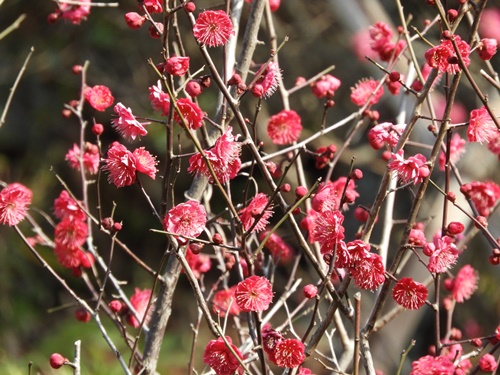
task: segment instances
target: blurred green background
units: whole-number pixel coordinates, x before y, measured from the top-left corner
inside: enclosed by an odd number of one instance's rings
[[[53,1],[6,0],[0,8],[0,29],[7,27],[22,13],[27,16],[19,28],[0,42],[0,109],[4,104],[15,78],[32,45],[35,51],[16,92],[5,123],[0,129],[0,179],[6,182],[19,181],[34,190],[34,200],[31,212],[37,220],[42,218],[37,210],[50,213],[53,201],[62,189],[51,169],[62,177],[78,196],[78,173],[67,167],[64,156],[78,139],[79,127],[75,118],[65,119],[60,115],[64,104],[79,97],[80,77],[72,74],[71,66],[90,61],[87,79],[89,85],[102,84],[111,88],[116,102],[121,101],[137,115],[152,116],[147,88],[156,82],[155,74],[147,64],[147,59],[160,60],[160,41],[148,38],[146,29],[130,30],[122,19],[125,12],[139,10],[134,0],[119,1],[118,8],[94,8],[88,20],[76,26],[63,21],[48,25],[46,18],[56,8]],[[74,305],[60,285],[41,267],[10,228],[0,226],[0,373],[5,374],[28,374],[28,363],[33,362],[34,373],[48,374],[56,373],[47,366],[50,354],[57,351],[71,359],[74,341],[82,339],[83,374],[122,374],[118,364],[93,323],[77,323],[73,317]],[[397,22],[395,1],[357,0],[347,5],[341,0],[323,1],[283,0],[280,9],[274,14],[279,42],[287,35],[291,38],[279,56],[286,87],[292,87],[297,76],[311,77],[332,64],[336,65],[335,75],[341,79],[342,85],[334,98],[336,105],[327,115],[328,125],[357,109],[349,102],[349,88],[362,77],[380,75],[370,64],[357,58],[351,47],[351,39],[356,31],[380,20]],[[115,218],[124,221],[125,231],[120,235],[133,251],[154,268],[158,265],[164,246],[163,236],[148,233],[149,228],[159,228],[136,186],[117,190],[104,183],[104,210],[110,213],[112,200],[117,203]],[[159,371],[163,374],[186,374],[191,342],[190,324],[196,321],[196,307],[185,278],[181,277],[172,319],[164,344]],[[346,173],[350,157],[356,154],[357,164],[365,173],[365,179],[359,186],[361,197],[357,203],[371,204],[383,165],[377,153],[369,148],[364,139],[357,139],[336,172],[339,176]],[[497,278],[489,272],[482,278],[479,297],[468,303],[469,309],[457,318],[461,323],[480,314],[483,322],[490,320],[489,328],[497,326],[499,306],[496,286]],[[291,97],[291,105],[302,117],[305,137],[318,129],[323,104],[307,88]],[[113,272],[118,279],[127,281],[126,291],[131,294],[135,285],[142,288],[151,287],[151,277],[132,265],[127,256],[118,251],[113,258]],[[59,267],[50,249],[43,248],[39,251],[69,282],[72,288],[86,296],[85,286],[68,271]],[[164,147],[163,130],[158,126],[150,126],[150,135],[142,141],[154,154],[161,155]],[[422,2],[405,3],[405,10],[414,13],[418,27],[431,12]],[[386,96],[378,108],[384,121],[393,121],[398,102]],[[107,129],[103,139],[104,147],[119,137],[109,128],[112,109],[95,116]],[[211,116],[215,112],[216,90],[213,86],[200,99],[202,108]],[[279,98],[276,94],[263,105],[261,121],[282,109]],[[187,44],[193,72],[204,65],[195,45]],[[333,135],[328,135],[313,145],[341,144],[346,130],[341,130]],[[256,62],[261,63],[268,59],[269,47],[261,44],[256,52]],[[314,159],[305,159],[310,183],[322,173],[313,169]],[[421,351],[429,342],[425,335],[430,317],[427,313],[421,327]],[[251,117],[257,101],[249,97],[242,105],[245,115]],[[147,181],[154,202],[159,202],[159,185]],[[110,240],[97,236],[96,243],[106,256]],[[475,267],[485,267],[486,250],[478,249],[482,260],[470,259]],[[179,197],[191,181],[190,177],[177,180]],[[207,0],[196,2],[199,9],[222,4]],[[116,344],[121,341],[114,327],[106,323]],[[308,282],[313,281],[305,266],[300,275]],[[470,98],[470,87],[461,91],[461,98]],[[474,101],[464,101],[469,110],[475,107]],[[406,204],[397,207],[403,213],[408,209]],[[69,369],[61,369],[57,374],[70,374]],[[44,229],[51,234],[51,226],[45,222]],[[245,3],[243,21],[250,6]],[[266,41],[266,33],[261,31],[260,39]],[[356,229],[354,224],[348,230],[352,235]],[[181,27],[185,27],[185,18],[181,15]],[[28,231],[27,222],[20,226]],[[202,335],[208,340],[208,334],[202,330]],[[484,247],[480,239],[476,247]],[[281,277],[286,280],[286,269]],[[199,359],[203,345],[198,350]]]

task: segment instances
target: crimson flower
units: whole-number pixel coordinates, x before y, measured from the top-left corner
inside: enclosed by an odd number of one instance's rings
[[[85,211],[81,210],[77,203],[69,194],[65,189],[60,193],[59,197],[54,200],[54,210],[55,216],[61,219],[68,217],[69,218],[74,218],[83,221],[86,217]]]
[[[164,67],[168,74],[175,76],[183,76],[188,71],[189,67],[190,59],[189,57],[178,56],[174,56],[167,59],[164,65]]]
[[[114,101],[114,98],[109,88],[103,85],[95,85],[93,88],[87,87],[84,92],[84,96],[91,106],[98,111],[103,111],[112,105]]]
[[[406,277],[399,280],[395,286],[393,290],[392,295],[395,301],[400,305],[407,309],[417,310],[424,305],[428,294],[427,288],[421,283],[415,281],[411,278]]]
[[[210,340],[205,349],[203,356],[203,362],[211,367],[215,371],[216,375],[232,375],[237,371],[240,366],[239,361],[227,347],[223,339],[220,337],[216,340]],[[233,345],[230,337],[226,335],[226,339],[233,350],[241,360],[243,357],[239,349],[234,345]]]
[[[268,309],[273,297],[272,286],[270,282],[267,278],[259,276],[250,276],[236,285],[235,293],[236,303],[241,310],[245,312],[253,311],[258,312]]]
[[[477,109],[471,111],[469,124],[467,130],[467,135],[470,142],[478,142],[482,143],[484,142],[488,143],[499,136],[499,131],[492,119],[486,108],[483,105],[481,108]]]
[[[378,52],[382,49],[384,45],[390,42],[393,36],[393,32],[390,26],[383,22],[380,21],[369,27],[370,45],[371,49]]]
[[[324,183],[321,183],[315,195],[312,200],[312,208],[318,212],[322,212],[326,210],[340,209],[340,202],[345,189],[345,203],[342,208],[347,210],[347,204],[353,203],[359,195],[355,189],[355,182],[351,179],[348,183],[346,177],[343,176],[334,181],[328,181]]]
[[[299,340],[295,339],[286,339],[278,342],[275,348],[274,353],[274,363],[280,367],[287,368],[292,368],[300,366],[304,362],[305,358],[305,347],[303,343]]]
[[[433,47],[426,51],[425,56],[428,65],[433,68],[437,68],[442,73],[456,74],[461,69],[459,63],[450,63],[450,61],[457,60],[457,56],[454,49],[452,41],[446,38],[440,45]],[[454,38],[461,56],[466,67],[470,65],[470,46],[457,35],[453,35]]]
[[[456,246],[453,242],[453,238],[447,236],[443,236],[443,237],[435,239],[433,243],[429,243],[425,245],[423,250],[425,254],[430,256],[428,264],[428,268],[430,272],[437,273],[443,273],[447,271],[455,263],[458,256],[458,250]]]
[[[233,25],[230,18],[226,12],[222,10],[211,11],[210,9],[199,14],[193,28],[193,34],[199,43],[207,45],[210,47],[214,47],[224,45],[228,40],[230,36],[234,34]]]
[[[70,21],[77,26],[81,21],[86,19],[86,18],[90,13],[91,8],[90,3],[91,5],[91,0],[82,0],[80,5],[75,5],[62,2],[58,4],[55,14],[56,18],[60,18],[65,19]]]
[[[123,145],[115,141],[107,152],[108,159],[104,159],[104,164],[103,169],[109,172],[108,181],[113,184],[118,188],[130,185],[134,183],[136,178],[137,162],[137,157]]]
[[[287,263],[293,259],[294,253],[293,249],[287,244],[283,240],[278,234],[272,233],[266,242],[264,246],[271,254],[276,261],[282,264]],[[269,232],[270,231],[264,231],[259,234],[259,240],[263,241]]]
[[[195,238],[199,236],[204,230],[206,222],[206,212],[204,206],[197,201],[193,200],[188,200],[187,202],[178,204],[178,205],[170,209],[163,220],[163,226],[166,231],[177,235]],[[177,241],[182,245],[185,245],[188,241],[187,239],[180,237],[176,237]]]
[[[498,366],[496,358],[491,354],[490,353],[486,353],[480,358],[479,362],[479,366],[482,371],[487,372],[493,373],[497,368]]]
[[[80,247],[85,243],[88,233],[88,227],[86,222],[72,217],[65,217],[55,226],[54,233],[54,242],[58,245],[65,248],[75,249]]]
[[[461,303],[469,299],[476,290],[479,277],[478,272],[471,266],[467,264],[460,269],[453,281],[453,286],[451,292],[454,299],[459,303]]]
[[[186,260],[193,273],[196,279],[200,279],[201,275],[209,271],[212,265],[211,260],[209,256],[205,254],[194,254],[189,245],[185,254]]]
[[[329,74],[325,74],[314,82],[311,86],[312,91],[315,96],[319,99],[324,97],[329,98],[333,97],[335,92],[341,85],[341,81],[337,78]]]
[[[412,370],[409,375],[432,375],[436,374],[443,375],[455,375],[455,367],[452,361],[448,357],[444,356],[439,356],[435,357],[428,355],[417,360],[412,363]]]
[[[215,293],[213,299],[213,311],[218,314],[219,314],[221,318],[225,317],[227,313],[234,315],[239,315],[241,311],[236,302],[235,294],[236,286],[226,289],[220,290]]]
[[[114,106],[114,110],[118,117],[112,120],[112,125],[118,132],[122,136],[128,139],[133,140],[138,136],[145,136],[147,132],[144,126],[149,124],[149,122],[142,122],[137,121],[130,108],[126,108],[122,103],[118,103]]]
[[[410,183],[417,184],[423,181],[430,173],[429,167],[426,165],[427,159],[421,154],[417,154],[408,158],[409,159],[404,159],[404,154],[403,150],[399,150],[396,154],[392,153],[392,161],[388,165],[389,169],[396,171],[401,182],[404,184]]]
[[[148,311],[148,307],[149,301],[151,297],[152,291],[151,289],[147,289],[141,290],[139,288],[135,288],[135,292],[130,298],[130,302],[136,312],[138,317],[140,320],[139,322],[133,313],[129,312],[126,318],[128,324],[129,324],[135,328],[139,327],[144,319],[146,326],[151,318],[151,315],[153,303],[152,302]]]
[[[325,210],[317,216],[313,233],[314,239],[320,243],[322,253],[328,253],[332,251],[335,245],[344,238],[344,227],[342,226],[344,219],[344,217],[340,211],[331,209],[333,210]]]
[[[263,193],[258,193],[250,202],[246,207],[239,211],[239,216],[242,223],[245,231],[247,231],[253,227],[252,232],[258,232],[263,230],[268,223],[268,219],[272,216],[273,212],[269,206],[264,212],[264,210],[268,204],[269,200],[267,195]],[[260,217],[259,221],[254,226],[255,218]]]
[[[86,141],[85,150],[82,156],[79,146],[75,144],[73,146],[67,153],[65,156],[65,159],[73,169],[80,170],[80,158],[82,158],[83,166],[85,171],[90,174],[96,174],[99,168],[100,158],[98,147]]]
[[[405,124],[393,124],[389,122],[384,122],[377,125],[370,129],[367,134],[370,145],[376,150],[380,149],[386,144],[391,147],[395,147],[397,145],[400,136],[403,132],[406,126]]]
[[[155,156],[151,155],[144,147],[139,147],[133,151],[133,155],[135,156],[136,160],[136,171],[145,174],[154,180],[157,170],[156,166],[158,163]]]
[[[143,0],[141,3],[144,5],[149,13],[161,13],[163,10],[162,5],[162,1],[160,0]]]
[[[460,191],[468,198],[472,199],[473,202],[480,215],[487,217],[490,213],[490,209],[494,207],[496,203],[500,198],[500,186],[495,183],[491,181],[481,182],[477,181],[473,181],[473,182],[465,184],[461,186]]]
[[[195,130],[201,127],[203,124],[204,113],[196,103],[187,98],[179,98],[176,103],[184,119],[191,130]],[[174,119],[177,123],[182,124],[182,121],[176,110],[174,113]]]
[[[162,116],[168,116],[170,108],[170,99],[168,94],[162,91],[161,81],[158,79],[157,86],[153,85],[154,86],[149,87],[149,98],[151,102],[152,106],[154,110],[161,111]]]
[[[351,93],[350,98],[353,103],[361,107],[367,104],[372,105],[377,104],[384,92],[383,86],[380,86],[376,91],[376,89],[379,84],[379,82],[373,79],[365,79],[358,81],[355,86],[351,88]]]
[[[256,73],[255,76],[258,77],[257,79],[250,89],[251,93],[256,97],[262,98],[269,98],[276,90],[278,86],[280,77],[281,77],[281,72],[277,63],[273,62],[269,62],[267,65],[263,64]]]
[[[56,243],[55,245],[54,252],[56,256],[59,263],[65,268],[74,269],[82,266],[86,268],[91,268],[95,260],[92,254],[84,251],[79,248],[71,248],[63,246]]]
[[[274,144],[281,145],[291,144],[298,139],[302,130],[301,118],[294,110],[283,110],[276,115],[272,115],[268,123],[267,131],[269,136]]]
[[[16,225],[22,221],[26,216],[28,207],[31,203],[32,199],[32,191],[20,183],[13,183],[8,185],[0,191],[0,224],[12,226]]]
[[[355,261],[353,267],[349,268],[349,271],[356,285],[363,289],[373,290],[379,287],[385,280],[385,271],[381,255],[373,253],[367,253],[365,257],[357,261]]]
[[[241,163],[240,157],[241,149],[241,143],[236,142],[238,136],[233,136],[231,127],[228,127],[223,135],[217,139],[213,147],[203,151],[209,161],[214,171],[216,176],[220,183],[224,183],[236,177],[240,169]],[[212,176],[206,162],[200,153],[195,153],[189,160],[188,172],[197,174],[201,174],[209,178],[209,181],[212,185],[215,181]]]
[[[496,39],[490,38],[483,38],[480,42],[478,48],[478,53],[481,59],[484,60],[489,60],[496,54],[497,50],[497,45],[498,43]]]

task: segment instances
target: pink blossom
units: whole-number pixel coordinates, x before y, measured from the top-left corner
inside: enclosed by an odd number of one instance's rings
[[[466,142],[458,133],[454,133],[451,140],[450,145],[450,162],[454,164],[458,161],[465,151],[464,147]],[[445,170],[446,159],[446,155],[444,151],[441,151],[438,161],[440,170],[443,171]]]
[[[188,200],[187,202],[181,203],[170,209],[163,220],[163,224],[165,231],[172,233],[176,235],[185,236],[195,238],[199,236],[204,230],[206,223],[206,212],[204,206],[197,201],[193,200]],[[188,241],[187,239],[180,237],[176,237],[177,241],[182,245],[185,245]]]
[[[367,61],[366,57],[370,57],[370,58],[374,59],[378,58],[378,53],[370,48],[370,44],[372,41],[369,28],[364,28],[354,34],[351,38],[350,43],[354,53],[359,60],[363,62]]]
[[[483,105],[481,108],[477,109],[471,111],[469,125],[467,131],[467,135],[470,142],[478,142],[482,143],[484,142],[488,143],[499,136],[499,131],[490,115],[487,110]]]
[[[160,0],[143,0],[142,3],[146,8],[149,13],[161,13],[163,10],[162,5],[162,1]]]
[[[397,283],[393,290],[392,295],[395,301],[400,305],[407,309],[417,310],[424,305],[428,294],[427,288],[421,283],[415,281],[411,278],[401,278]]]
[[[351,179],[348,183],[346,177],[343,176],[334,181],[328,181],[324,183],[321,183],[315,195],[312,200],[312,208],[318,212],[322,212],[327,209],[329,210],[334,209],[340,209],[342,194],[345,189],[345,205],[341,208],[345,210],[347,209],[347,204],[352,204],[359,195],[355,189],[355,182]]]
[[[263,348],[271,362],[276,363],[274,355],[276,350],[276,346],[285,339],[283,335],[278,331],[274,329],[267,323],[262,329],[262,336]]]
[[[430,173],[429,167],[426,165],[427,159],[421,154],[417,154],[408,158],[409,159],[404,159],[404,154],[403,150],[399,150],[396,154],[392,153],[392,161],[388,165],[389,169],[396,172],[401,182],[404,184],[410,183],[417,184],[423,181]]]
[[[239,216],[242,223],[245,231],[251,230],[249,229],[253,227],[252,232],[258,232],[263,230],[268,223],[268,219],[272,216],[273,212],[270,205],[268,207],[269,198],[266,194],[262,193],[258,193],[250,202],[246,207],[239,211]],[[260,217],[259,221],[254,225],[255,221],[259,217]],[[267,205],[267,209],[265,209]]]
[[[294,110],[283,110],[275,115],[271,116],[268,123],[267,130],[269,136],[274,144],[281,145],[291,144],[299,139],[302,129],[301,118]]]
[[[65,156],[65,159],[73,169],[80,170],[80,158],[82,158],[82,161],[85,171],[90,174],[96,174],[99,168],[100,158],[98,147],[86,141],[85,150],[82,157],[80,148],[75,144],[73,146],[67,153]]]
[[[281,72],[277,63],[273,62],[269,62],[267,65],[263,64],[256,73],[255,75],[257,79],[250,89],[251,93],[255,96],[261,98],[269,98],[276,90],[278,86],[280,77],[281,77]]]
[[[454,299],[459,303],[461,303],[469,299],[476,290],[479,277],[478,272],[471,266],[467,264],[460,269],[453,281],[453,286],[451,292]]]
[[[363,258],[354,262],[354,266],[348,269],[356,285],[363,289],[373,290],[379,287],[385,280],[385,271],[381,255],[373,253],[367,253]]]
[[[220,290],[215,293],[213,299],[213,311],[217,314],[223,319],[227,313],[234,315],[239,315],[241,311],[236,302],[235,294],[236,286],[226,289]]]
[[[498,43],[496,39],[487,38],[483,38],[480,42],[478,48],[478,53],[482,60],[489,60],[496,54],[497,50],[497,43]]]
[[[480,358],[479,362],[479,366],[482,371],[487,372],[494,372],[497,368],[498,367],[496,358],[491,354],[487,353]]]
[[[151,318],[153,303],[149,305],[149,311],[148,308],[149,301],[151,298],[152,290],[148,289],[140,290],[139,288],[135,288],[135,292],[130,298],[130,302],[134,309],[137,313],[138,317],[141,321],[138,321],[134,314],[130,313],[127,316],[127,323],[136,328],[140,326],[143,320],[145,320],[145,324],[147,324]]]
[[[397,58],[401,53],[406,46],[406,42],[403,40],[398,40],[397,43],[390,41],[383,45],[378,51],[379,56],[382,61],[386,61],[387,62]]]
[[[241,367],[238,360],[227,347],[223,339],[220,337],[216,340],[210,340],[205,349],[203,356],[203,362],[208,365],[214,370],[216,375],[232,375]],[[236,355],[242,360],[243,357],[239,349],[234,345],[233,345],[230,337],[226,335],[226,339]]]
[[[20,223],[25,217],[27,213],[28,207],[31,203],[32,199],[32,191],[20,183],[12,183],[3,188],[0,192],[0,224],[14,226]]]
[[[161,111],[162,116],[168,116],[170,108],[170,99],[168,94],[162,91],[161,81],[158,79],[157,86],[153,85],[154,86],[149,87],[149,98],[151,102],[153,109],[157,111]]]
[[[57,17],[71,21],[73,24],[78,25],[81,21],[86,19],[86,17],[90,14],[91,6],[90,7],[91,0],[82,0],[80,5],[76,5],[68,4],[63,2],[59,3],[55,13]]]
[[[361,240],[356,240],[346,243],[342,241],[338,244],[337,251],[335,263],[335,267],[340,268],[344,268],[355,267],[357,262],[358,262],[369,256],[371,248],[369,244]]]
[[[216,176],[220,183],[224,183],[236,177],[239,171],[241,164],[240,156],[241,150],[241,144],[236,141],[239,136],[233,136],[231,127],[228,127],[223,135],[217,139],[213,147],[203,151],[209,161],[214,171]],[[209,182],[212,184],[215,182],[211,174],[206,162],[200,153],[197,153],[190,157],[189,162],[188,172],[197,174],[201,174],[209,178]]]
[[[378,52],[384,45],[391,41],[393,34],[392,30],[389,25],[381,21],[377,22],[369,28],[370,41],[370,45],[371,49]]]
[[[184,76],[189,69],[190,57],[174,56],[167,59],[164,65],[165,70],[171,75],[176,76]]]
[[[54,200],[54,212],[56,216],[60,219],[67,218],[65,217],[74,218],[83,221],[87,217],[84,211],[80,209],[79,205],[77,203],[69,194],[65,189],[60,193],[59,197]]]
[[[493,208],[498,200],[500,199],[500,186],[495,183],[491,181],[481,182],[476,181],[462,185],[460,190],[466,197],[471,199],[473,202],[480,215],[485,217],[489,216],[491,208]]]
[[[55,226],[54,233],[54,241],[56,244],[56,246],[72,249],[78,248],[84,244],[87,238],[88,232],[88,227],[86,222],[72,217],[65,217]]]
[[[376,125],[368,131],[368,139],[371,146],[376,150],[380,149],[386,144],[394,148],[397,144],[400,136],[403,132],[407,124],[393,124],[389,122],[384,122]]]
[[[145,122],[141,123],[137,121],[130,108],[126,108],[122,103],[118,103],[114,106],[114,110],[118,117],[112,120],[112,125],[118,132],[122,136],[127,139],[134,140],[138,136],[145,136],[147,132],[144,126],[149,124],[149,122]]]
[[[94,263],[94,258],[92,254],[84,251],[79,248],[71,248],[60,245],[57,242],[55,245],[54,252],[56,256],[58,261],[62,266],[66,268],[73,269],[80,267],[91,268]]]
[[[303,343],[299,340],[295,339],[285,339],[278,342],[275,348],[274,353],[274,363],[280,367],[285,368],[294,368],[300,366],[304,362],[305,358],[305,347]]]
[[[112,105],[114,101],[114,98],[109,88],[103,85],[96,85],[93,87],[86,87],[84,91],[84,96],[91,106],[98,111],[103,111]]]
[[[134,150],[133,153],[136,159],[136,171],[145,174],[154,180],[157,172],[158,171],[156,167],[158,163],[155,156],[151,155],[143,146]]]
[[[210,47],[223,46],[234,33],[233,26],[230,18],[224,10],[208,10],[199,14],[198,18],[197,18],[193,28],[193,34],[199,43],[207,45]]]
[[[425,56],[428,65],[433,68],[437,68],[442,73],[456,74],[460,69],[460,65],[457,63],[449,63],[450,59],[457,57],[451,40],[447,39],[441,42],[441,44],[426,51]],[[470,65],[470,46],[457,35],[454,35],[455,41],[461,56],[466,67]]]
[[[448,236],[443,236],[443,237],[435,239],[433,243],[426,244],[423,250],[425,254],[430,256],[428,266],[429,271],[435,273],[443,273],[450,269],[453,264],[455,264],[459,254],[456,246],[453,242],[452,238]]]
[[[136,12],[129,12],[124,15],[124,16],[127,26],[132,29],[138,29],[143,25],[146,20],[147,19]]]
[[[268,279],[262,276],[250,276],[237,284],[235,291],[235,296],[237,305],[242,311],[247,312],[251,311],[260,312],[268,309],[273,297],[272,286]]]
[[[344,238],[344,228],[342,225],[344,217],[339,210],[329,209],[331,210],[325,210],[317,216],[314,229],[314,239],[320,243],[322,253],[328,253],[332,251],[337,243]]]
[[[383,86],[381,86],[376,90],[377,86],[379,86],[379,82],[373,79],[364,79],[359,81],[355,86],[351,88],[351,93],[350,98],[353,103],[361,107],[367,104],[372,105],[377,104],[384,92]]]
[[[308,231],[308,240],[311,244],[315,241],[314,237],[314,233],[315,223],[316,219],[319,214],[316,210],[312,209],[309,209],[306,216],[301,220],[299,224],[302,229],[306,231]]]
[[[204,113],[196,103],[187,98],[179,98],[176,103],[178,107],[183,119],[185,120],[187,125],[191,130],[195,130],[201,127],[203,124]],[[177,123],[182,124],[183,122],[177,112],[178,111],[174,111],[174,119]]]
[[[329,98],[333,97],[334,93],[341,85],[341,81],[337,78],[329,74],[325,74],[314,82],[311,86],[312,91],[315,96],[319,99],[325,97]]]
[[[442,356],[432,357],[434,356],[427,355],[417,360],[412,363],[412,370],[409,375],[454,375],[455,369],[452,361],[448,357]]]
[[[108,158],[104,160],[104,164],[103,169],[109,172],[108,179],[109,183],[113,183],[118,188],[131,185],[135,182],[137,166],[137,158],[123,145],[117,142],[114,142],[107,152]]]

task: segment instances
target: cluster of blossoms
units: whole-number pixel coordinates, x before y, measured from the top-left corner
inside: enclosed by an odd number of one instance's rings
[[[83,204],[74,200],[66,190],[63,190],[58,197],[54,201],[54,214],[61,221],[55,226],[54,233],[54,251],[60,264],[64,267],[74,269],[76,273],[80,265],[86,268],[90,268],[94,262],[94,258],[92,254],[81,249],[87,239],[88,233],[88,226],[86,214],[81,208]]]
[[[421,154],[417,154],[406,159],[404,157],[404,150],[400,150],[396,153],[392,153],[392,161],[388,165],[389,169],[396,172],[400,181],[404,184],[412,183],[417,184],[421,183],[430,174],[430,170],[425,156]]]
[[[67,20],[71,22],[76,25],[80,24],[83,19],[84,21],[90,13],[91,5],[91,0],[83,0],[78,2],[78,4],[71,4],[63,2],[58,2],[55,12],[49,14],[47,18],[48,23],[55,23],[57,20],[62,19]]]
[[[492,181],[488,181],[484,182],[474,181],[475,182],[467,183],[461,186],[460,190],[464,195],[467,199],[471,199],[475,207],[480,215],[486,217],[490,215],[490,211],[496,204],[500,198],[500,186]]]
[[[393,33],[392,29],[388,25],[383,22],[378,22],[369,28],[370,41],[370,45],[371,49],[377,53],[379,57],[382,61],[390,61],[397,57],[406,46],[406,42],[402,40],[398,40],[396,43],[392,41],[393,37]]]
[[[304,344],[298,339],[286,339],[280,332],[275,330],[268,325],[262,328],[262,338],[264,350],[271,362],[282,368],[295,368],[301,365],[305,359],[305,353],[304,355],[305,348]]]
[[[378,150],[387,145],[391,150],[398,144],[399,138],[403,132],[406,126],[405,124],[393,124],[389,122],[384,122],[376,125],[368,131],[367,137],[370,144],[373,149]]]
[[[89,142],[86,142],[84,151],[82,155],[79,145],[74,144],[72,148],[66,153],[65,159],[73,169],[80,170],[81,165],[80,160],[83,165],[85,171],[90,174],[97,174],[99,169],[100,159],[99,150],[98,146]]]
[[[433,47],[426,51],[425,58],[428,65],[433,68],[437,68],[442,73],[455,74],[462,69],[459,64],[459,60],[451,39],[452,37],[458,48],[457,48],[465,67],[470,66],[470,47],[467,42],[461,39],[459,35],[455,35],[442,41],[440,45]]]

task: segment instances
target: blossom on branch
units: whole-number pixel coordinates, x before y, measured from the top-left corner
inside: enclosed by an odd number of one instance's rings
[[[333,251],[335,245],[340,241],[344,239],[344,228],[342,225],[345,218],[339,210],[330,209],[332,210],[325,210],[317,216],[313,233],[314,240],[319,242],[321,247],[321,253],[325,254]]]
[[[203,362],[211,367],[215,371],[216,375],[233,375],[240,367],[239,361],[227,347],[223,339],[220,337],[216,340],[210,340],[205,349],[203,356]],[[228,336],[225,337],[231,348],[241,360],[243,357],[240,351],[236,346],[232,344],[232,339]]]
[[[273,297],[272,286],[269,280],[262,276],[250,276],[237,284],[235,291],[236,302],[241,311],[248,312],[250,311],[259,312],[267,310],[272,301]]]
[[[242,223],[245,231],[251,230],[249,229],[253,227],[252,232],[258,232],[263,230],[268,223],[268,219],[272,216],[273,212],[270,205],[268,206],[269,198],[266,194],[262,193],[258,193],[250,202],[246,207],[239,211],[239,216]],[[260,217],[259,221],[254,225],[255,219]],[[267,209],[265,209],[267,205]]]
[[[500,198],[500,186],[495,183],[491,181],[482,182],[478,181],[473,181],[473,182],[465,184],[461,186],[460,190],[468,199],[470,198],[474,204],[479,214],[486,217],[490,215],[490,211],[495,205]]]
[[[187,98],[179,98],[176,102],[178,108],[183,118],[187,125],[191,130],[195,130],[201,127],[203,124],[204,113],[196,103]],[[183,121],[177,112],[178,111],[174,111],[174,119],[178,124],[182,125]]]
[[[379,82],[373,79],[365,79],[358,81],[355,86],[351,88],[351,93],[350,98],[353,103],[358,106],[371,105],[377,104],[384,93],[384,89],[381,85],[377,90],[377,86],[379,86]]]
[[[429,256],[428,269],[430,272],[437,273],[443,273],[450,269],[452,265],[454,265],[459,255],[458,250],[454,242],[453,238],[446,236],[442,236],[444,237],[436,238],[433,243],[428,243],[423,247],[424,254]]]
[[[95,110],[99,111],[103,111],[112,105],[114,101],[114,98],[109,88],[103,85],[96,85],[92,87],[86,87],[84,91],[84,97]]]
[[[157,111],[161,111],[161,116],[168,116],[170,108],[170,99],[168,94],[162,91],[161,81],[158,79],[157,86],[153,85],[154,86],[149,87],[149,98],[152,105],[153,109]]]
[[[75,144],[73,146],[66,154],[65,159],[73,169],[80,170],[80,158],[82,158],[83,167],[86,172],[90,174],[96,174],[99,169],[100,158],[98,146],[87,142],[85,144],[85,150],[82,156],[79,146]]]
[[[430,173],[426,158],[421,154],[417,154],[408,158],[409,159],[404,159],[404,150],[399,150],[396,154],[392,152],[392,161],[388,164],[388,168],[393,171],[397,173],[400,180],[403,184],[414,183],[412,184],[417,184],[423,181]]]
[[[379,254],[371,253],[367,253],[362,259],[355,261],[353,266],[348,269],[356,285],[363,289],[373,290],[379,287],[385,280],[385,271],[382,258]]]
[[[228,313],[234,315],[239,315],[241,311],[236,302],[235,291],[237,286],[234,286],[227,289],[220,290],[215,293],[213,299],[213,309],[214,313],[218,314],[223,319]]]
[[[172,56],[165,61],[164,68],[168,74],[175,76],[183,76],[189,69],[190,57],[176,56]]]
[[[223,45],[227,42],[230,36],[234,34],[233,25],[230,18],[226,12],[222,10],[208,10],[199,14],[198,18],[197,18],[193,28],[193,34],[199,43],[212,47]]]
[[[13,183],[8,185],[0,191],[0,224],[12,226],[19,224],[26,216],[28,207],[31,203],[32,199],[32,191],[20,183]]]
[[[143,319],[145,322],[146,325],[151,318],[151,314],[153,309],[153,303],[150,304],[149,309],[148,308],[149,301],[151,297],[152,291],[151,289],[147,289],[141,290],[139,288],[135,288],[135,292],[130,298],[130,302],[133,307],[137,313],[138,317],[140,320],[139,322],[133,313],[129,312],[126,318],[127,323],[136,328],[140,326]]]
[[[311,84],[311,88],[314,95],[319,99],[324,97],[329,98],[333,97],[335,92],[341,85],[341,81],[337,78],[329,74],[326,74],[321,77]]]
[[[412,370],[409,375],[432,375],[436,374],[443,375],[455,375],[455,367],[452,361],[448,357],[444,356],[439,356],[435,357],[428,355],[417,360],[412,363]]]
[[[275,115],[271,116],[268,123],[267,130],[269,136],[274,144],[281,145],[291,144],[299,139],[302,129],[301,118],[294,110],[283,110]]]
[[[499,130],[496,126],[493,120],[487,110],[483,105],[481,108],[477,109],[471,111],[469,124],[467,130],[467,135],[470,142],[488,143],[493,140],[499,137]]]
[[[80,208],[78,204],[70,195],[65,189],[60,193],[59,197],[54,200],[54,213],[57,218],[62,219],[67,217],[71,218],[75,218],[79,220],[85,220],[86,216],[85,212]],[[79,201],[80,205],[83,204]]]
[[[137,162],[137,158],[123,145],[115,141],[109,149],[107,154],[108,158],[104,160],[104,165],[102,168],[109,172],[108,179],[109,183],[113,183],[118,188],[131,185],[135,182],[136,178]]]
[[[276,262],[283,264],[290,262],[294,256],[294,252],[292,248],[287,244],[283,240],[278,234],[272,233],[266,242],[264,246],[271,254]],[[260,241],[263,241],[270,231],[265,231],[260,233],[258,237]]]
[[[451,293],[453,297],[458,303],[462,303],[470,298],[474,293],[477,289],[477,286],[479,278],[478,272],[471,266],[468,264],[462,267],[454,278],[451,283]]]
[[[425,56],[428,65],[433,68],[437,68],[440,72],[444,73],[455,74],[461,70],[456,53],[454,49],[452,41],[449,39],[445,39],[440,45],[433,47],[426,51]],[[470,65],[470,46],[457,35],[453,35],[454,38],[461,56],[466,67]]]
[[[205,228],[206,222],[206,211],[203,205],[201,205],[197,200],[188,200],[187,202],[179,204],[169,210],[163,220],[163,224],[165,231],[178,235],[196,238],[202,233]],[[181,237],[175,237],[181,246],[187,244],[188,240]]]
[[[400,279],[397,283],[393,289],[392,294],[395,301],[400,305],[407,309],[416,310],[420,309],[425,303],[428,293],[427,287],[421,283],[415,281],[411,278],[406,277]]]
[[[118,117],[113,119],[112,122],[113,127],[117,130],[120,135],[127,139],[131,140],[135,140],[137,136],[143,136],[147,135],[147,131],[144,126],[149,124],[149,122],[142,122],[137,121],[130,108],[126,108],[121,102],[114,105],[114,110]]]
[[[303,343],[299,340],[295,339],[285,339],[278,342],[275,348],[274,353],[274,363],[280,367],[285,368],[294,368],[300,366],[304,362],[305,358],[305,347]]]
[[[256,97],[263,98],[269,98],[276,90],[278,86],[280,77],[281,77],[281,72],[277,63],[273,62],[269,62],[268,64],[263,64],[256,73],[255,75],[257,79],[253,85],[249,88],[251,93]]]

